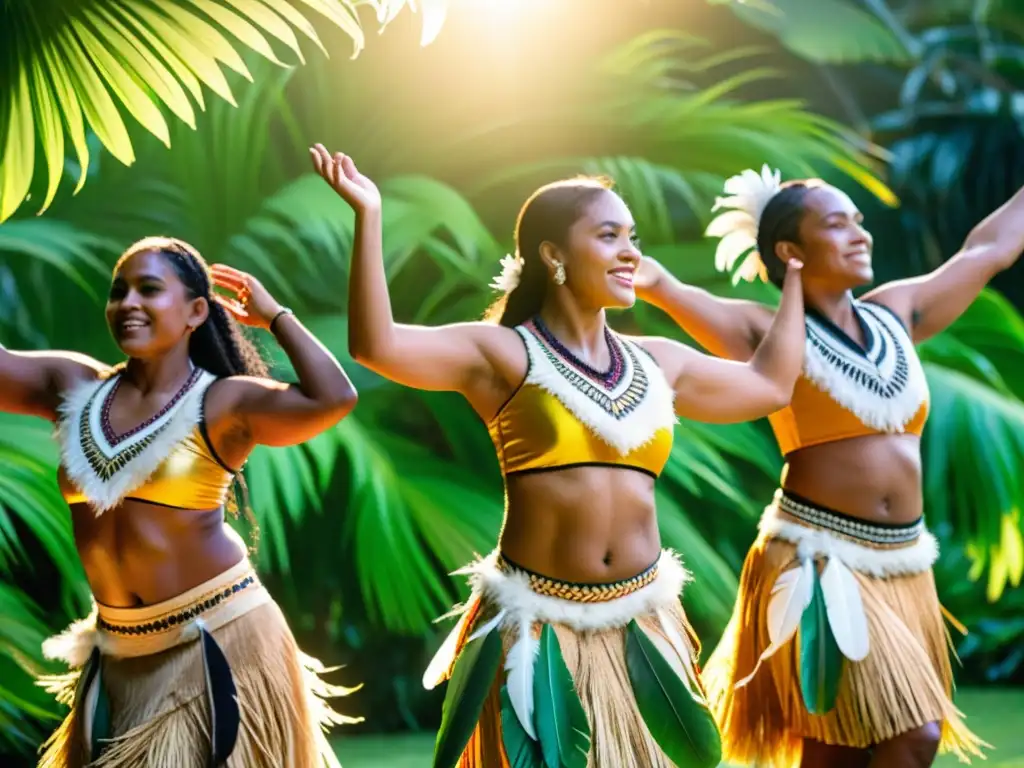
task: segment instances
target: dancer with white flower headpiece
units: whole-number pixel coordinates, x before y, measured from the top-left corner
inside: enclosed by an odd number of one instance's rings
[[[789,405],[768,417],[786,462],[779,491],[760,522],[760,535],[746,558],[734,614],[704,673],[722,732],[725,759],[743,764],[820,766],[929,766],[939,748],[967,760],[982,747],[950,700],[952,681],[947,634],[931,571],[938,552],[922,518],[920,436],[930,407],[927,383],[913,345],[947,327],[966,309],[994,274],[1014,264],[1024,246],[1024,190],[975,228],[958,254],[929,276],[885,284],[857,300],[851,291],[872,282],[871,237],[850,197],[819,180],[783,182],[765,166],[760,174],[750,169],[728,180],[707,234],[720,238],[715,266],[743,280],[765,279],[779,285],[787,259],[803,260],[803,290],[807,313],[804,370]],[[655,262],[645,259],[637,278],[637,296],[661,308],[711,352],[737,361],[747,360],[773,321],[773,310],[753,302],[721,299],[677,281]]]
[[[529,197],[516,222],[516,255],[505,257],[495,287],[503,293],[485,321],[432,328],[394,323],[383,266],[379,191],[347,157],[318,148],[313,160],[318,171],[357,212],[350,290],[350,345],[354,359],[391,379],[421,389],[457,391],[465,396],[490,430],[505,480],[507,507],[499,548],[466,568],[474,592],[423,678],[429,688],[449,679],[434,767],[495,768],[506,766],[653,768],[718,766],[721,743],[695,665],[697,647],[679,599],[687,575],[676,555],[661,549],[653,484],[670,456],[676,414],[707,421],[729,422],[757,418],[788,403],[803,356],[803,317],[797,261],[790,265],[779,313],[749,362],[722,361],[666,339],[625,337],[609,330],[604,311],[634,304],[633,276],[640,260],[631,212],[604,180],[574,179],[545,186]]]

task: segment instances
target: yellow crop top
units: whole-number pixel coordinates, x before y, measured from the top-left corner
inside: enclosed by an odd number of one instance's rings
[[[655,477],[660,474],[671,452],[675,420],[672,391],[652,357],[642,347],[609,331],[606,336],[613,363],[607,372],[598,372],[576,359],[537,319],[516,328],[529,353],[527,377],[488,425],[504,475],[589,465],[621,466],[642,471]]]
[[[115,436],[109,422],[109,409],[120,380],[120,373],[99,382],[90,382],[71,392],[62,406],[58,433],[63,454],[57,482],[68,505],[88,503],[98,512],[115,507],[127,498],[177,508],[202,510],[215,509],[223,505],[235,474],[221,462],[207,439],[202,411],[205,392],[216,377],[197,368],[192,376],[164,409],[146,422],[125,434]]]
[[[865,338],[864,348],[823,316],[809,309],[806,321],[807,341],[803,376],[798,380],[790,404],[768,418],[783,455],[811,446],[873,434],[921,434],[928,415],[929,397],[926,379],[911,339],[899,318],[884,306],[870,302],[854,301],[855,311]]]

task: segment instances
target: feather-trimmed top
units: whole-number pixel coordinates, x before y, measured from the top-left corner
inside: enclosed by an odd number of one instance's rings
[[[206,437],[203,419],[203,402],[206,391],[217,377],[196,367],[190,378],[165,408],[144,423],[124,434],[116,435],[109,422],[109,410],[121,381],[120,373],[105,379],[82,383],[67,395],[61,407],[57,433],[61,448],[61,464],[58,479],[62,494],[69,505],[88,503],[98,514],[115,507],[128,498],[172,507],[190,509],[215,509],[224,504],[235,473],[222,463]]]
[[[790,404],[769,418],[783,455],[805,447],[871,434],[921,434],[928,414],[929,394],[926,378],[909,334],[897,316],[884,306],[867,301],[854,301],[854,310],[867,344],[863,348],[824,316],[809,310],[806,320],[807,337],[803,375],[798,381]]]
[[[596,371],[573,357],[537,319],[516,328],[528,352],[527,378],[488,425],[504,475],[585,465],[608,465],[630,467],[658,477],[670,454],[675,417],[672,390],[654,359],[643,347],[608,330],[606,334],[612,362],[608,372]]]

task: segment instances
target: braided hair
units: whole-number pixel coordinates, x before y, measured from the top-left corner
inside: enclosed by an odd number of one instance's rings
[[[194,365],[221,378],[241,375],[259,377],[269,376],[268,367],[254,343],[244,335],[238,322],[215,300],[207,262],[193,246],[179,239],[167,237],[146,237],[131,245],[118,260],[114,269],[115,274],[125,262],[136,254],[150,252],[159,254],[169,263],[185,288],[189,299],[205,298],[210,311],[207,320],[192,333],[189,342],[189,357]],[[227,503],[228,511],[237,516],[239,509],[236,491],[241,491],[243,509],[253,532],[253,550],[259,537],[259,527],[252,510],[247,487],[241,468],[234,472],[233,492]]]

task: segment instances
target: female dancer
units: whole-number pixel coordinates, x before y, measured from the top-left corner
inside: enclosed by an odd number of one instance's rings
[[[980,745],[950,700],[952,677],[944,625],[931,571],[938,550],[922,519],[920,437],[928,411],[927,383],[913,345],[951,325],[996,273],[1014,264],[1024,246],[1024,190],[973,230],[960,253],[928,276],[884,284],[857,301],[850,292],[872,281],[871,237],[850,197],[817,179],[781,183],[765,168],[761,175],[748,170],[726,182],[728,197],[715,205],[733,209],[712,222],[707,234],[721,237],[716,262],[724,270],[753,248],[739,271],[748,280],[760,275],[781,285],[786,259],[803,260],[803,294],[807,307],[805,368],[790,405],[769,417],[786,462],[780,489],[760,522],[760,536],[747,556],[734,615],[706,670],[709,693],[723,733],[726,760],[786,767],[803,755],[804,766],[929,766],[940,746],[966,760]],[[772,324],[772,309],[750,302],[720,299],[679,282],[647,259],[637,283],[641,298],[663,309],[712,353],[736,360],[747,360]]]
[[[542,187],[524,204],[516,225],[517,256],[503,259],[505,269],[497,284],[504,293],[490,315],[497,320],[432,328],[394,323],[382,259],[381,198],[374,184],[343,154],[332,156],[319,144],[312,157],[317,170],[357,212],[350,292],[350,347],[355,360],[408,387],[461,392],[489,427],[506,481],[507,510],[498,550],[468,568],[474,595],[423,678],[429,688],[450,677],[434,765],[497,768],[505,764],[621,768],[719,765],[718,732],[703,698],[695,665],[696,644],[678,599],[687,575],[675,555],[661,551],[654,504],[654,482],[669,456],[676,414],[718,423],[754,419],[787,404],[803,355],[803,317],[797,260],[791,262],[780,313],[749,363],[718,360],[666,339],[623,337],[607,328],[605,310],[634,304],[633,276],[640,260],[630,211],[604,180],[574,179]]]
[[[344,721],[319,696],[347,693],[318,679],[319,663],[301,654],[284,619],[247,560],[244,542],[225,524],[223,509],[233,482],[255,444],[282,446],[300,443],[335,425],[356,403],[355,389],[332,355],[253,277],[224,265],[209,268],[193,247],[171,238],[149,238],[132,245],[115,266],[105,318],[128,363],[114,368],[70,352],[16,353],[0,348],[0,409],[56,421],[62,461],[58,481],[71,510],[76,543],[96,604],[92,614],[43,646],[47,655],[70,663],[72,673],[50,680],[50,687],[72,711],[47,743],[40,764],[46,768],[214,765],[303,768],[337,764],[321,727]],[[253,345],[242,337],[236,321],[272,332],[296,368],[299,384],[289,385],[271,380]],[[214,285],[235,295],[215,294]]]

